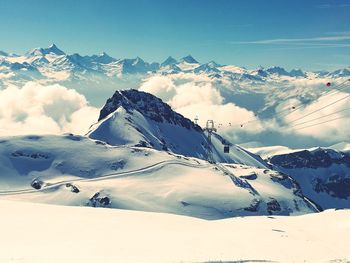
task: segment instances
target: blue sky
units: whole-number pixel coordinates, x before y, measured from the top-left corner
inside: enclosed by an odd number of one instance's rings
[[[342,68],[350,65],[350,0],[319,0],[295,0],[291,1],[271,0],[267,1],[257,0],[253,1],[241,0],[174,0],[170,1],[160,0],[93,0],[62,0],[58,1],[48,0],[0,0],[0,50],[17,53],[23,53],[34,47],[45,47],[54,42],[67,53],[78,52],[83,55],[100,53],[104,51],[113,56],[119,58],[140,56],[148,61],[162,61],[169,55],[179,58],[191,53],[200,63],[214,60],[222,64],[234,64],[251,68],[259,66],[281,65],[288,69],[299,68],[317,70]]]

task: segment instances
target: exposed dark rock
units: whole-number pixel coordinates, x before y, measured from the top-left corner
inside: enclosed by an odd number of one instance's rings
[[[111,203],[111,201],[109,197],[107,196],[101,196],[100,192],[97,192],[90,198],[88,203],[86,204],[93,207],[108,207]]]
[[[33,188],[38,190],[41,189],[44,183],[44,182],[38,179],[34,179],[31,183],[31,185]]]
[[[270,215],[274,213],[275,212],[281,211],[281,207],[279,203],[276,199],[271,198],[271,201],[267,202],[267,210]]]
[[[151,119],[157,122],[165,122],[171,123],[175,125],[179,125],[188,129],[193,129],[201,132],[201,128],[190,120],[172,110],[171,107],[160,99],[151,94],[133,89],[130,90],[116,91],[112,97],[108,99],[105,105],[100,112],[99,121],[103,119],[111,113],[118,109],[121,105],[127,111],[135,110],[139,111],[142,115]]]
[[[319,193],[320,192],[325,192],[334,197],[340,198],[343,199],[347,199],[350,195],[350,178],[344,176],[338,175],[333,175],[324,180],[317,178],[314,181],[314,190]]]
[[[25,157],[35,159],[49,159],[50,157],[51,156],[47,153],[46,153],[34,152],[36,153],[21,151],[16,151],[10,154],[12,155],[10,156],[15,157]]]
[[[253,180],[257,179],[257,175],[254,171],[252,174],[246,175],[242,175],[239,177],[245,179],[249,180]]]
[[[350,167],[350,153],[337,152],[333,150],[327,149],[319,149],[314,151],[310,151],[306,150],[287,154],[277,155],[269,159],[270,163],[287,169],[300,168],[314,168],[314,169],[322,167],[325,168],[329,167],[333,164],[343,164]]]
[[[190,204],[184,201],[181,201],[181,204],[184,206],[189,206]]]
[[[95,140],[95,143],[99,145],[106,145],[106,142],[100,141],[99,140]]]
[[[65,137],[70,140],[75,141],[80,141],[84,138],[82,136],[70,134],[66,134]]]
[[[78,187],[70,183],[67,183],[66,186],[68,188],[70,188],[71,192],[75,193],[79,193],[80,191]]]

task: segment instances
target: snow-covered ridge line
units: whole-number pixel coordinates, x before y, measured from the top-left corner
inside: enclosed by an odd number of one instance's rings
[[[208,160],[211,155],[214,161],[229,163],[239,163],[259,167],[266,167],[266,163],[259,157],[246,151],[238,146],[230,145],[230,153],[224,153],[223,148],[225,139],[214,133],[212,144],[209,144],[207,136],[199,126],[175,111],[166,103],[154,95],[141,91],[131,89],[127,90],[116,91],[111,98],[109,98],[101,110],[97,123],[93,125],[87,135],[91,138],[106,142],[111,145],[123,145],[149,147],[159,150],[168,151],[177,154]]]
[[[243,67],[239,67],[231,65],[221,65],[213,61],[206,63],[200,63],[196,59],[189,55],[177,60],[170,56],[164,62],[146,62],[141,57],[131,58],[113,58],[104,52],[98,55],[87,55],[83,56],[77,53],[73,54],[67,54],[54,44],[47,48],[36,48],[23,55],[9,54],[5,52],[0,52],[0,72],[4,74],[13,71],[26,71],[26,77],[38,79],[47,78],[55,78],[58,80],[64,80],[68,78],[81,78],[78,73],[83,74],[89,73],[94,74],[102,74],[108,77],[122,76],[124,74],[144,74],[157,72],[161,74],[169,74],[183,72],[192,72],[196,74],[205,73],[213,76],[228,75],[235,76],[239,74],[242,78],[261,81],[267,78],[280,77],[303,78],[316,75],[320,77],[345,77],[350,76],[350,68],[336,70],[332,72],[309,72],[298,69],[293,69],[288,71],[281,67],[277,66],[266,68],[260,68],[249,70]]]

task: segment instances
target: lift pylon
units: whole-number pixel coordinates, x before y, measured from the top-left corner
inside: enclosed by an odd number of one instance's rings
[[[212,146],[212,140],[211,142],[212,133],[217,131],[216,127],[215,129],[214,121],[212,120],[207,120],[206,127],[204,130],[205,131],[208,133],[208,161],[212,163],[214,163],[214,159],[213,158],[211,146]]]

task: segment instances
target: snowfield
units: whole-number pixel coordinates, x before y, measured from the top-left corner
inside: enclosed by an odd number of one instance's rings
[[[253,215],[267,215],[271,214],[290,215],[309,213],[317,211],[310,202],[304,198],[298,186],[288,177],[272,170],[245,165],[241,163],[221,164],[211,164],[203,160],[148,148],[126,146],[112,147],[100,141],[95,141],[83,136],[66,135],[62,136],[33,136],[3,137],[0,144],[0,199],[78,206],[100,206],[145,211],[174,213],[208,219],[220,219],[234,216]],[[242,158],[247,154],[242,150]]]
[[[209,221],[188,217],[165,214],[152,213],[100,208],[72,207],[25,203],[0,200],[0,208],[3,213],[0,218],[0,231],[2,235],[0,243],[0,262],[33,262],[37,263],[66,262],[94,262],[153,262],[242,262],[350,262],[350,210],[328,210],[322,213],[291,217],[277,216],[241,217],[223,220]]]

